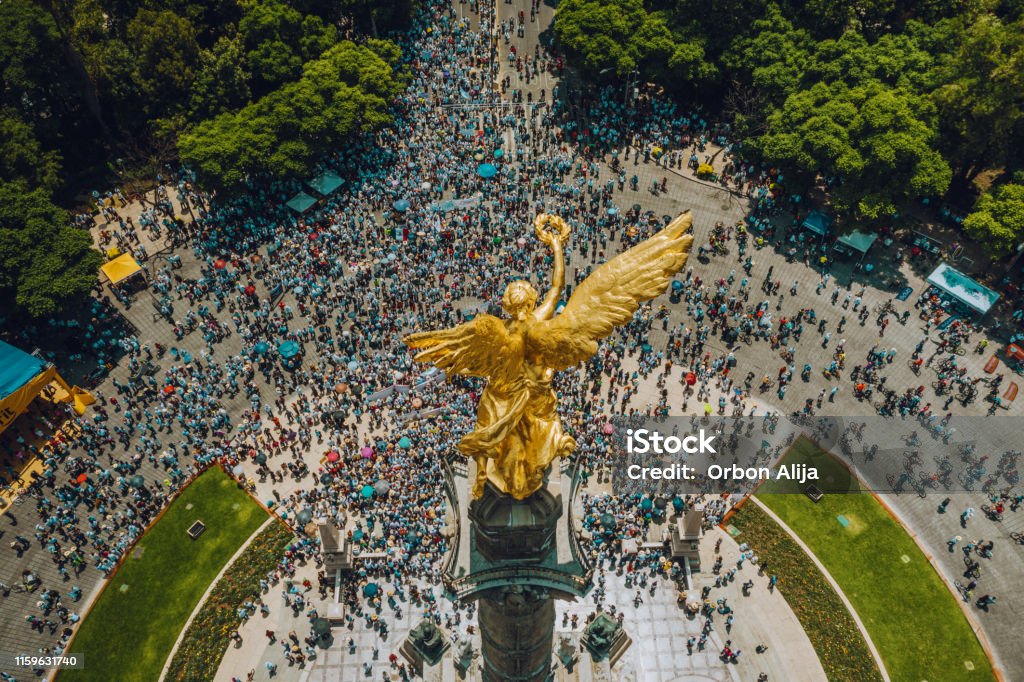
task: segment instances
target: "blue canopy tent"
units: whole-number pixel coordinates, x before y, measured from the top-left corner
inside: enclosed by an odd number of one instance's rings
[[[25,411],[39,393],[48,387],[51,382],[56,381],[67,394],[66,401],[74,400],[75,408],[80,414],[84,411],[84,406],[90,402],[83,402],[80,411],[78,395],[89,395],[78,389],[72,389],[57,372],[55,366],[37,357],[4,342],[0,341],[0,433],[10,426],[19,415]]]
[[[328,196],[337,190],[343,183],[342,178],[331,169],[312,179],[305,184],[321,196]]]
[[[317,203],[317,199],[305,193],[300,191],[286,203],[286,206],[298,214],[303,214],[312,208]]]
[[[1000,297],[998,293],[980,284],[968,276],[945,263],[941,263],[927,278],[927,282],[952,298],[983,315],[997,302]]]
[[[832,218],[818,211],[815,210],[810,212],[800,226],[811,231],[823,237],[828,234],[833,222]]]

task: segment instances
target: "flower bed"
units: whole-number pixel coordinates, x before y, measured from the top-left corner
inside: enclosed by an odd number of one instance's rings
[[[778,587],[808,635],[830,682],[850,681],[855,682],[881,681],[882,677],[856,624],[837,594],[809,557],[781,527],[753,503],[747,502],[728,521],[742,532],[737,540],[747,543],[761,558],[769,560],[770,572],[778,576]]]
[[[172,660],[166,679],[178,682],[213,680],[230,641],[230,634],[239,624],[237,609],[246,599],[255,599],[259,594],[259,580],[275,567],[282,555],[285,547],[293,538],[291,531],[284,523],[277,520],[261,532],[222,576],[188,628]]]

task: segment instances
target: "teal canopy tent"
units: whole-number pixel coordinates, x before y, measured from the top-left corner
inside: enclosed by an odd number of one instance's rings
[[[308,187],[321,196],[328,196],[337,190],[343,183],[342,178],[332,170],[328,170],[310,180],[306,183]]]
[[[303,192],[299,192],[286,203],[286,206],[295,212],[301,215],[308,211],[317,203],[317,199]]]
[[[47,365],[45,361],[4,342],[0,341],[0,400],[11,395],[44,371]]]
[[[1000,294],[982,285],[963,273],[943,262],[927,277],[927,282],[961,303],[982,314],[986,313],[998,301]]]
[[[811,231],[821,236],[825,236],[829,231],[834,220],[823,213],[815,210],[810,212],[801,224],[802,227]]]
[[[838,236],[837,243],[865,255],[879,237],[875,234],[868,234],[853,229],[850,233]]]

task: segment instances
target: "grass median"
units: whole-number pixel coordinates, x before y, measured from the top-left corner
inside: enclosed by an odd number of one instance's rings
[[[152,682],[159,679],[162,668],[180,632],[205,591],[230,558],[267,518],[267,513],[225,473],[217,468],[211,468],[197,478],[181,493],[129,554],[83,622],[72,644],[72,650],[83,653],[87,662],[86,669],[64,671],[59,682]],[[186,531],[198,519],[206,525],[206,531],[193,541]]]
[[[757,493],[758,499],[775,512],[808,546],[840,586],[864,624],[880,654],[892,680],[942,680],[946,682],[995,680],[992,668],[978,640],[952,594],[902,525],[894,519],[873,494],[827,494],[816,504],[786,481],[766,483]],[[800,438],[782,460],[787,464],[801,463],[816,466],[822,479],[850,479],[850,474],[840,462],[807,439]]]

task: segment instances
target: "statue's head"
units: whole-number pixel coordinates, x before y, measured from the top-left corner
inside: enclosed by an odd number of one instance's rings
[[[508,285],[502,297],[502,306],[507,313],[517,320],[522,320],[534,310],[538,297],[538,293],[529,282],[522,280],[517,280]]]

